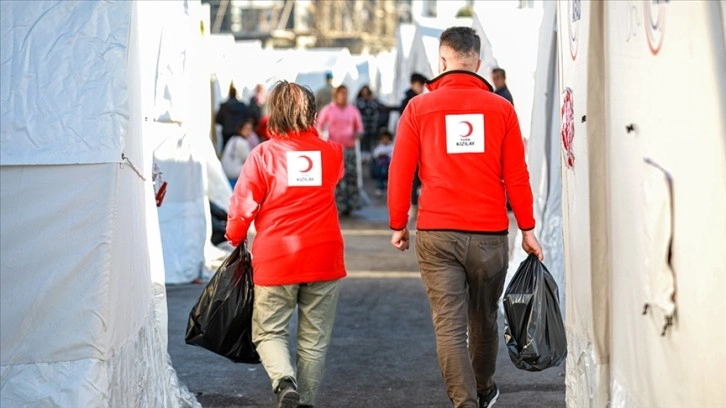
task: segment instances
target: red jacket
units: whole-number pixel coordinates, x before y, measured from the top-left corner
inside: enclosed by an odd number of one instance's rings
[[[473,73],[464,71],[450,71],[439,76],[426,85],[431,92],[414,97],[404,111],[399,123],[389,175],[388,203],[391,229],[402,229],[407,225],[413,176],[418,164],[422,187],[419,203],[417,228],[423,230],[455,230],[475,232],[501,233],[508,229],[505,187],[520,230],[534,229],[533,200],[524,153],[524,145],[515,111],[509,102],[491,92],[491,87],[484,79]]]
[[[343,240],[339,224],[334,193],[336,185],[343,175],[343,162],[342,149],[339,145],[320,139],[316,130],[312,129],[284,137],[276,136],[253,149],[244,165],[230,202],[226,236],[233,246],[239,245],[246,237],[250,225],[254,219],[257,233],[252,246],[255,285],[272,286],[334,280],[346,276],[343,258]]]

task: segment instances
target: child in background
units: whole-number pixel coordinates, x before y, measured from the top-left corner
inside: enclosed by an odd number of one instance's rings
[[[222,155],[221,162],[226,175],[228,178],[233,189],[239,177],[244,163],[251,150],[251,139],[257,139],[253,135],[253,121],[249,119],[238,126],[237,135],[232,136],[226,145]]]
[[[388,175],[388,171],[391,160],[393,149],[393,136],[388,130],[382,129],[379,135],[379,142],[373,151],[372,155],[373,159],[373,173],[377,183],[375,193],[378,197],[382,195],[387,187]]]

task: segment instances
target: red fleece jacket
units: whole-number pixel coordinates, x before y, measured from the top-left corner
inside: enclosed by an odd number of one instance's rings
[[[230,203],[226,233],[227,239],[236,247],[246,238],[250,224],[255,221],[257,233],[252,245],[254,284],[269,286],[306,283],[339,279],[346,275],[343,258],[343,240],[339,224],[334,193],[336,185],[343,175],[343,163],[342,148],[337,144],[320,139],[317,131],[312,128],[304,132],[291,134],[285,137],[276,136],[253,149],[245,162]]]
[[[404,111],[399,123],[389,175],[388,203],[391,229],[399,230],[407,226],[413,178],[418,164],[422,186],[419,203],[417,228],[423,230],[453,230],[496,233],[507,231],[509,222],[506,206],[507,194],[520,230],[534,229],[533,198],[524,153],[524,145],[516,114],[511,104],[491,91],[491,87],[481,76],[465,71],[449,71],[430,81],[427,86],[430,92],[414,97]]]

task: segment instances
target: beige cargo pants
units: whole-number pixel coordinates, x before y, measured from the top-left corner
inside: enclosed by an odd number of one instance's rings
[[[280,381],[286,377],[291,378],[296,385],[299,393],[301,405],[314,405],[314,401],[323,376],[326,354],[330,341],[340,290],[340,280],[295,285],[275,286],[255,286],[255,292],[252,329],[252,339],[266,371],[271,380],[273,390],[277,389]],[[297,345],[297,376],[293,366],[288,344],[290,320],[297,306],[298,312]]]

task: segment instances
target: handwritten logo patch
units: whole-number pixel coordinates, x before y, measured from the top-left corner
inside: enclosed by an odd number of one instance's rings
[[[451,154],[466,153],[482,153],[485,151],[484,136],[484,118],[483,114],[462,114],[460,115],[446,115],[446,127],[447,153]]]
[[[288,180],[288,186],[322,186],[322,172],[321,151],[288,151],[286,153]]]

